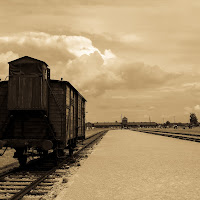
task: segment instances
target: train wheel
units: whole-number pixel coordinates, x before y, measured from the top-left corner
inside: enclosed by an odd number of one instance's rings
[[[64,150],[62,149],[58,149],[57,151],[58,157],[61,157],[65,155]]]
[[[69,146],[69,156],[72,157],[73,156],[73,152],[74,150],[72,146]]]
[[[24,167],[26,165],[27,161],[27,156],[26,155],[22,155],[18,157],[18,162],[19,160],[20,167]]]
[[[26,151],[26,149],[22,148],[17,148],[15,153],[14,156],[14,157],[18,159],[20,166],[20,167],[24,167],[26,165],[27,159],[27,155],[24,155],[24,154]]]
[[[43,151],[41,157],[47,157],[48,155],[48,149],[47,151]]]

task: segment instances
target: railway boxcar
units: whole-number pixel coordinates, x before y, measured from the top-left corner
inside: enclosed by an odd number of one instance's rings
[[[45,62],[26,56],[10,62],[9,63],[9,80],[0,82],[0,148],[5,147],[10,147],[16,150],[14,157],[18,158],[20,164],[25,164],[27,157],[30,153],[30,149],[36,151],[38,155],[42,155],[48,153],[49,150],[53,150],[58,154],[63,153],[64,148],[69,148],[70,154],[76,145],[77,139],[85,139],[85,99],[69,82],[60,80],[54,80],[50,79],[50,70]]]

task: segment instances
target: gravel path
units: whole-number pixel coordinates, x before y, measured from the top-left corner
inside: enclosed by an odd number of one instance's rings
[[[133,200],[137,199],[144,200],[184,200],[186,199],[191,200],[200,199],[200,144],[198,143],[142,133],[125,130],[114,130],[107,133],[107,134],[80,168],[76,174],[70,179],[66,186],[58,195],[56,200],[61,200],[65,199],[72,200],[111,200],[115,199],[124,200]]]

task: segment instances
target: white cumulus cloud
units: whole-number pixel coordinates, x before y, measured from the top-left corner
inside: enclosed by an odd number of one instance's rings
[[[13,60],[19,58],[19,55],[15,53],[11,52],[13,51],[9,51],[5,53],[1,53],[0,56],[0,63],[2,63],[7,64],[8,62]]]
[[[187,115],[189,114],[194,110],[190,107],[184,107],[184,114]]]
[[[27,55],[44,61],[51,67],[51,77],[55,79],[60,79],[61,77],[70,82],[81,91],[89,95],[99,95],[109,90],[113,90],[121,88],[132,90],[146,88],[158,87],[174,77],[162,70],[157,66],[150,66],[141,62],[129,63],[119,58],[113,53],[111,49],[105,49],[102,53],[98,48],[94,46],[91,39],[86,37],[80,36],[54,35],[41,32],[24,32],[13,35],[0,37],[0,45],[1,59],[3,64],[1,74],[7,75],[5,69],[8,68],[7,61],[8,57],[11,60]]]
[[[11,52],[13,51],[9,51],[5,53],[1,53],[0,56],[0,79],[2,80],[6,79],[5,78],[8,74],[8,62],[16,59],[19,58],[19,55],[15,53]]]
[[[60,51],[66,51],[72,54],[77,57],[79,57],[83,55],[89,55],[95,52],[96,51],[100,54],[105,61],[112,58],[112,59],[116,57],[109,48],[107,51],[106,49],[103,55],[98,48],[94,47],[91,40],[88,38],[81,36],[76,36],[56,35],[51,35],[46,33],[40,32],[26,32],[18,34],[4,37],[0,37],[0,43],[16,43],[16,44],[21,46],[28,45],[33,45],[39,47],[37,48],[50,47],[55,47]]]
[[[200,105],[196,105],[195,107],[194,105],[194,110],[199,111],[200,111]]]

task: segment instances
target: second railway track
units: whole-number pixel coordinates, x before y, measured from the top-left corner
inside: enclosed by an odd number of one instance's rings
[[[27,197],[30,199],[33,199],[37,197],[41,197],[46,194],[51,190],[53,186],[56,181],[56,177],[61,176],[63,172],[63,169],[68,169],[72,163],[76,162],[81,156],[81,152],[88,147],[103,137],[103,135],[108,131],[103,131],[99,133],[89,137],[85,141],[80,142],[74,154],[73,159],[68,156],[62,158],[58,160],[56,166],[54,162],[48,157],[43,160],[33,162],[28,164],[26,168],[22,169],[16,168],[8,172],[0,174],[0,199],[6,199],[15,200],[23,198],[23,196],[28,195]]]
[[[157,135],[161,136],[170,137],[178,139],[191,141],[196,142],[200,142],[200,135],[198,134],[182,133],[175,133],[166,131],[152,130],[137,130],[137,131],[145,133]]]

